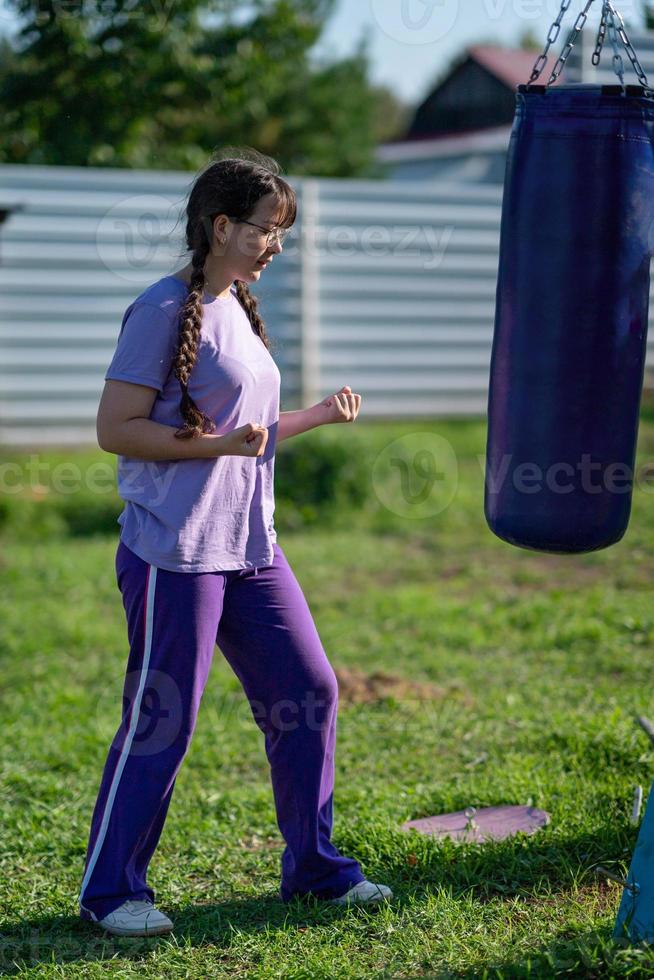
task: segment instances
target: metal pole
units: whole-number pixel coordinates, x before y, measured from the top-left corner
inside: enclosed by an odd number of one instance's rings
[[[300,263],[301,318],[300,329],[300,407],[305,408],[320,400],[321,392],[320,335],[319,276],[318,251],[319,209],[319,184],[317,180],[308,178],[302,181],[301,195],[302,213],[302,233]]]

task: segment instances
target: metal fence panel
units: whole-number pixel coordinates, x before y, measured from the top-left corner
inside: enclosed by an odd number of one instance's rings
[[[289,177],[298,195],[298,219],[282,253],[252,289],[256,294],[282,377],[282,410],[306,407],[348,383],[363,396],[360,419],[485,415],[494,314],[502,193],[501,185]],[[185,264],[183,205],[193,179],[188,173],[89,168],[0,165],[0,207],[22,205],[0,229],[0,444],[33,445],[56,443],[96,444],[95,420],[105,369],[111,359],[125,308],[144,287]]]
[[[0,207],[18,208],[0,229],[0,443],[8,445],[59,443],[96,444],[95,420],[106,369],[113,353],[125,308],[146,286],[186,264],[183,208],[193,177],[187,173],[98,168],[0,165]],[[292,405],[299,398],[300,261],[292,255],[266,272],[265,282],[253,287],[276,350],[274,354],[283,377],[282,400]]]

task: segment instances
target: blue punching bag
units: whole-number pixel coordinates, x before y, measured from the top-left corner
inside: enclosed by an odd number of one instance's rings
[[[651,251],[654,234],[654,96],[624,30],[624,22],[609,0],[605,0],[594,60],[596,65],[607,28],[615,51],[613,66],[619,76],[619,85],[572,84],[552,86],[585,20],[591,0],[577,21],[547,85],[519,84],[507,162],[501,220],[499,268],[489,386],[485,497],[485,516],[491,530],[502,539],[520,547],[555,553],[588,552],[619,542],[627,527],[631,507],[637,434],[646,351]],[[642,85],[625,85],[622,60],[617,53],[616,30],[636,69]],[[533,70],[532,81],[541,72],[550,41]],[[571,1],[564,0],[555,28]]]

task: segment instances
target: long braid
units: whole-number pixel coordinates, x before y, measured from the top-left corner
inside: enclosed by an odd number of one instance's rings
[[[240,302],[248,316],[254,332],[259,336],[268,350],[272,352],[272,346],[266,332],[264,322],[258,311],[259,300],[250,292],[247,284],[241,280],[236,280],[237,295]]]
[[[173,372],[180,382],[182,393],[180,408],[185,424],[174,433],[181,438],[195,438],[202,432],[212,432],[215,428],[215,422],[198,408],[188,391],[190,375],[196,362],[202,322],[202,304],[205,282],[204,266],[209,250],[209,243],[205,241],[194,250],[192,258],[192,271],[188,295],[179,312],[179,332],[177,348],[173,363]]]
[[[274,159],[252,150],[248,153],[253,159],[242,155],[212,160],[194,182],[187,205],[186,240],[187,251],[191,253],[192,272],[187,296],[178,313],[179,331],[172,369],[181,386],[180,414],[185,422],[174,434],[180,438],[194,438],[216,429],[216,423],[199,408],[189,394],[189,380],[196,362],[201,333],[204,289],[206,284],[204,266],[214,244],[213,219],[220,214],[231,215],[237,220],[247,219],[262,196],[273,193],[282,207],[281,225],[289,227],[295,222],[297,205],[295,191],[280,175],[279,166]],[[270,352],[271,345],[258,309],[258,300],[243,281],[235,279],[237,296],[250,321],[253,330]]]

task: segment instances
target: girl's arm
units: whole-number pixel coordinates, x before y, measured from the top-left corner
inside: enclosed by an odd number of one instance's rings
[[[212,458],[225,454],[226,436],[203,433],[193,439],[180,439],[175,436],[173,427],[159,423],[149,418],[158,389],[138,384],[106,379],[98,410],[96,422],[96,433],[100,448],[107,452],[148,460],[162,460],[196,458]]]
[[[276,445],[282,440],[309,430],[323,424],[326,420],[326,413],[323,405],[317,404],[305,409],[284,412],[280,412],[276,438]]]
[[[329,396],[321,402],[306,409],[280,413],[276,439],[276,443],[320,425],[338,422],[351,422],[356,419],[360,407],[361,395],[352,392],[350,386],[346,385],[341,388],[339,392]]]

